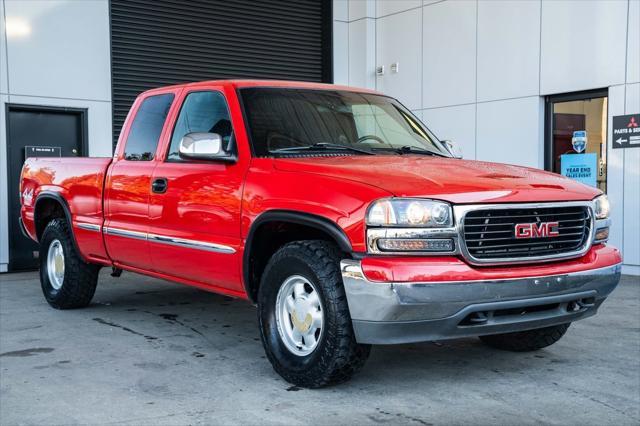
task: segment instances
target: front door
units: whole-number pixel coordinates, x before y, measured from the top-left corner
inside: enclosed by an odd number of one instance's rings
[[[181,278],[207,286],[215,290],[235,294],[242,294],[240,274],[240,217],[242,185],[248,159],[242,155],[236,163],[190,160],[182,159],[178,152],[180,141],[185,134],[193,132],[217,133],[221,137],[223,145],[230,148],[234,143],[233,128],[227,103],[222,92],[213,87],[206,90],[200,89],[182,94],[184,100],[168,143],[168,149],[164,156],[164,161],[159,161],[153,172],[153,180],[167,184],[151,195],[149,241],[154,270],[168,276]]]
[[[37,255],[38,249],[38,244],[21,234],[19,223],[20,209],[19,184],[21,169],[26,157],[63,157],[79,156],[85,154],[86,138],[86,110],[15,105],[9,105],[7,121],[7,149],[9,209],[9,270],[37,269],[38,265]]]

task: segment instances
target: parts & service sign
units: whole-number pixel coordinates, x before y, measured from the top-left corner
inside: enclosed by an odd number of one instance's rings
[[[613,147],[615,149],[632,148],[640,148],[640,114],[629,114],[631,115],[615,116],[613,118],[613,131],[612,135]]]

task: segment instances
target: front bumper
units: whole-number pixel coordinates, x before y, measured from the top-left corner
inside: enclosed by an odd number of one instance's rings
[[[562,274],[509,279],[438,282],[375,282],[368,280],[363,272],[360,261],[351,259],[341,261],[341,270],[356,339],[359,343],[374,344],[394,344],[513,332],[551,326],[571,322],[594,315],[600,305],[617,285],[620,279],[621,267],[619,263],[606,267]]]

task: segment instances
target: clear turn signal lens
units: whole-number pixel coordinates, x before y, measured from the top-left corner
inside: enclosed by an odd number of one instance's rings
[[[382,238],[377,241],[378,246],[381,251],[401,252],[402,251],[433,252],[454,252],[454,244],[452,239],[392,239]]]
[[[607,227],[608,228],[604,228],[597,230],[595,237],[595,241],[598,242],[606,241],[609,237],[609,228]]]

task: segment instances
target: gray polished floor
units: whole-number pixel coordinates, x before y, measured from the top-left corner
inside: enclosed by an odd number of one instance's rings
[[[317,390],[298,389],[283,381],[272,369],[264,355],[258,335],[255,308],[246,303],[186,287],[127,273],[117,280],[103,271],[94,302],[88,309],[59,311],[49,308],[42,297],[36,273],[0,274],[0,425],[27,424],[365,424],[587,424],[636,425],[640,423],[640,278],[627,276],[596,317],[574,324],[560,343],[540,352],[523,354],[502,352],[485,347],[475,339],[374,348],[366,368],[348,384]]]

